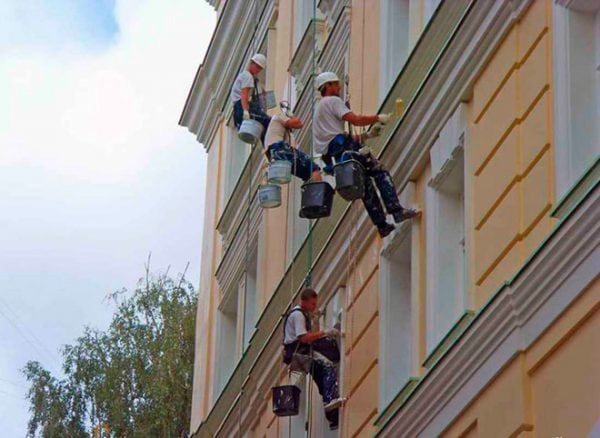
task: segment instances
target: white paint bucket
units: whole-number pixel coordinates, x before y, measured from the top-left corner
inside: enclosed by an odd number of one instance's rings
[[[259,122],[255,120],[252,119],[248,120],[244,120],[241,125],[238,133],[238,137],[245,143],[253,144],[257,143],[260,139],[262,135],[263,129],[263,125]]]
[[[275,160],[270,163],[267,174],[267,178],[269,183],[274,184],[287,184],[291,181],[292,171],[292,163],[288,161],[284,160]]]
[[[271,184],[264,185],[259,185],[258,191],[259,203],[262,208],[275,208],[281,205],[281,187],[277,185]]]

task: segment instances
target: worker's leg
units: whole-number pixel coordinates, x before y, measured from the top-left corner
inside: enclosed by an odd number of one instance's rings
[[[263,126],[263,131],[261,139],[264,145],[264,138],[268,128],[271,119],[262,109],[259,104],[254,102],[250,102],[250,113],[252,118],[260,122]]]
[[[337,375],[337,371],[334,365],[326,365],[322,362],[318,360],[313,360],[311,372],[313,379],[318,388],[323,400],[324,404],[327,404],[339,397]]]
[[[374,225],[375,225],[380,229],[387,226],[386,215],[378,195],[371,179],[367,176],[364,181],[364,195],[362,199],[364,206],[367,211],[370,218]]]
[[[318,360],[313,360],[313,363],[311,373],[322,397],[324,405],[332,404],[334,402],[339,399],[338,380],[336,367],[332,365],[326,365],[322,362]],[[325,416],[330,424],[330,428],[333,429],[337,428],[339,416],[339,406],[332,409],[325,409]]]
[[[305,153],[297,149],[292,148],[284,142],[274,143],[270,148],[272,159],[277,160],[285,160],[292,163],[292,173],[304,181],[308,181],[312,175],[313,180],[320,181],[320,167]]]
[[[234,103],[233,108],[233,118],[235,127],[239,130],[240,126],[243,121],[243,108],[241,104],[241,100],[239,100]]]
[[[395,222],[398,223],[419,215],[416,210],[404,208],[400,203],[397,191],[394,183],[389,172],[383,167],[382,163],[369,152],[363,153],[357,159],[363,164],[369,177],[373,178],[382,198],[387,211],[389,214],[393,215]]]

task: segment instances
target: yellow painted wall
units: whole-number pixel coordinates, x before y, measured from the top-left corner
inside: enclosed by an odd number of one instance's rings
[[[551,51],[552,47],[550,30],[551,0],[535,0],[519,22],[512,28],[474,85],[473,98],[471,102],[471,140],[468,164],[472,179],[473,213],[471,232],[475,246],[471,284],[474,289],[475,308],[479,308],[500,285],[503,281],[510,277],[550,231],[552,220],[549,216],[554,197],[552,136]]]
[[[587,437],[595,424],[600,418],[600,381],[597,377],[600,360],[599,338],[600,328],[600,280],[596,280],[571,306],[546,333],[527,350],[516,357],[454,422],[443,434],[443,438],[546,437]]]
[[[348,399],[344,408],[341,412],[341,434],[346,437],[369,436],[374,430],[372,423],[377,414],[378,383],[379,305],[379,256],[382,240],[377,236],[363,254],[354,254],[351,247],[349,258],[352,273],[347,280],[345,315],[345,333],[343,357],[343,381],[341,386],[344,396]],[[362,205],[354,205],[353,208],[362,208]]]

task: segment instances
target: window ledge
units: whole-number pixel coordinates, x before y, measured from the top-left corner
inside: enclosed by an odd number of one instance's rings
[[[551,217],[563,219],[580,199],[586,193],[600,181],[600,157],[597,157],[590,167],[585,171],[583,175],[567,192],[558,202],[557,205],[551,213]]]
[[[463,314],[450,330],[426,358],[422,365],[426,368],[431,368],[441,358],[446,350],[453,344],[456,339],[458,339],[465,329],[469,326],[476,313],[470,310],[466,310]]]
[[[373,423],[373,425],[379,427],[387,421],[389,417],[393,415],[404,403],[412,393],[415,388],[420,380],[420,378],[416,377],[410,377],[394,398],[384,407]]]

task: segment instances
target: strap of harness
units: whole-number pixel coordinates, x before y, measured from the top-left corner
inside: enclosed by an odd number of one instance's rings
[[[297,311],[301,311],[305,318],[305,327],[308,333],[311,329],[311,322],[309,316],[305,311],[298,307],[295,308],[291,309],[286,315],[283,326],[284,341],[285,339],[285,327],[286,329],[287,322],[291,314]]]

